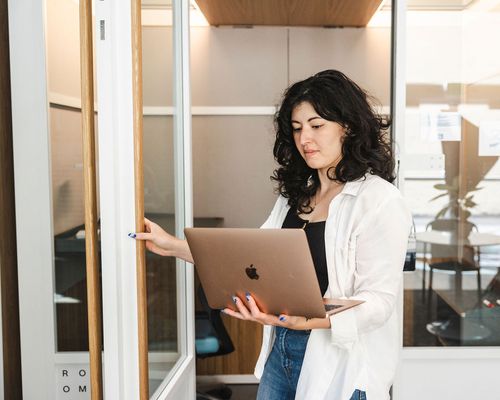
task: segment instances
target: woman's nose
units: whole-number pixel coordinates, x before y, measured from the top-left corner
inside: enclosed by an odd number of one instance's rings
[[[308,128],[303,128],[301,132],[300,141],[301,145],[303,145],[311,142],[312,139],[311,130],[307,129]]]

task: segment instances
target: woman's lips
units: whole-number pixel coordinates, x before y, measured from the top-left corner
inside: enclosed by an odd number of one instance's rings
[[[304,151],[304,152],[306,156],[307,157],[312,156],[318,152],[318,150],[308,150]]]

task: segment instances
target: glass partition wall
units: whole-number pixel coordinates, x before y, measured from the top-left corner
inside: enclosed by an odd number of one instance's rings
[[[479,1],[472,2],[456,2],[455,7],[445,6],[437,1],[417,9],[418,2],[409,2],[407,17],[407,36],[406,131],[404,141],[404,193],[415,219],[417,244],[417,272],[405,276],[404,346],[500,346],[500,201],[500,164],[498,160],[500,153],[500,49],[494,38],[500,36],[500,1]]]

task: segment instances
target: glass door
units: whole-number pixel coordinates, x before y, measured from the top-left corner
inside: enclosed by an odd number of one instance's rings
[[[90,399],[85,264],[85,230],[83,224],[83,185],[78,2],[71,0],[48,0],[35,4],[22,0],[9,3],[16,191],[16,216],[18,245],[23,389],[24,398],[63,399]],[[104,397],[110,399],[139,399],[139,373],[136,243],[126,235],[135,231],[134,151],[132,109],[132,81],[131,6],[118,1],[104,0],[95,3],[93,11],[94,35],[96,126],[98,133],[99,258],[102,283],[103,365]],[[172,18],[171,31],[160,33],[166,49],[174,48],[174,54],[150,54],[148,47],[143,49],[144,57],[160,57],[166,59],[167,69],[154,73],[144,68],[144,188],[145,215],[176,235],[183,236],[183,227],[191,225],[190,110],[188,63],[188,3],[174,0],[173,4],[162,4]],[[148,254],[146,258],[148,337],[148,388],[150,398],[195,398],[194,365],[193,266]],[[165,77],[176,84],[161,89],[157,81]]]

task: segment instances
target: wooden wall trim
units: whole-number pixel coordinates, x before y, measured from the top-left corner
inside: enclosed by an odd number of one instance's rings
[[[8,17],[7,0],[0,0],[0,183],[0,271],[2,315],[3,361],[4,385],[4,398],[11,400],[22,400],[22,377],[21,368],[19,312],[16,235],[13,156],[10,76]]]

